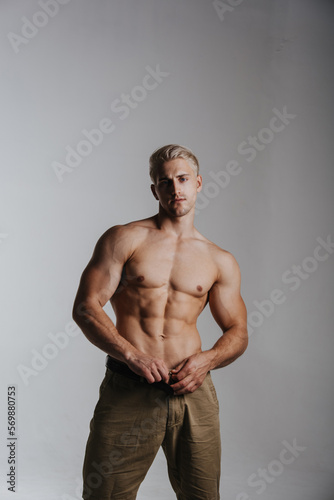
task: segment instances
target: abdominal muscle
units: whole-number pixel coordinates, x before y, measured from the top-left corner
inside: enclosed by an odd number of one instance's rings
[[[128,286],[119,293],[115,294],[111,299],[111,303],[116,315],[116,327],[119,334],[127,340],[142,353],[162,359],[170,370],[186,358],[202,350],[201,339],[196,326],[197,319],[206,302],[206,296],[196,297],[175,290],[159,289],[140,289],[136,287]]]
[[[126,312],[121,304],[123,301],[112,301],[112,305],[115,312],[117,320],[115,325],[119,334],[127,340],[142,353],[162,359],[166,364],[169,369],[174,368],[186,358],[196,353],[201,352],[201,339],[196,326],[196,321],[191,323],[187,322],[181,318],[176,318],[165,314],[165,316],[141,314],[136,307],[128,308]]]

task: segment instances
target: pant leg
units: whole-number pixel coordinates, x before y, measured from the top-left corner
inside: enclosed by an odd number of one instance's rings
[[[221,449],[220,439],[219,406],[214,386],[209,373],[201,386],[193,393],[180,396],[171,396],[170,401],[170,408],[169,415],[174,405],[174,414],[178,417],[169,418],[165,438],[162,446],[168,462],[168,471],[171,483],[178,500],[220,500],[219,492]]]
[[[108,370],[100,388],[100,397],[95,409],[90,426],[90,434],[87,443],[83,469],[84,487],[83,496],[84,500],[134,500],[139,487],[145,476],[164,438],[165,433],[167,413],[166,396],[162,391],[144,383],[135,381]]]

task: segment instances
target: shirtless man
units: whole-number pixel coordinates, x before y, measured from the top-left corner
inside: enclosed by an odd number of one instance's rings
[[[73,317],[88,339],[107,354],[107,371],[100,388],[100,396],[91,423],[84,464],[84,500],[133,500],[160,446],[166,455],[170,480],[178,500],[219,500],[220,459],[219,406],[209,371],[229,365],[244,352],[248,343],[245,305],[240,294],[240,270],[233,256],[204,237],[194,227],[195,201],[202,187],[202,178],[198,173],[198,161],[191,151],[181,146],[169,145],[154,152],[150,159],[151,191],[159,203],[159,213],[149,218],[111,227],[99,239],[91,259],[83,273],[73,308]],[[208,302],[215,320],[223,333],[211,349],[203,351],[195,321]],[[116,325],[102,308],[110,300],[116,317]]]

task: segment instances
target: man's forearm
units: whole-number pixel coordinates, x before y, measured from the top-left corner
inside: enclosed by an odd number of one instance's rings
[[[212,348],[206,352],[210,358],[210,370],[224,367],[236,360],[246,349],[248,344],[248,335],[246,326],[235,325],[224,332],[223,336],[218,339],[218,340]]]
[[[116,327],[110,318],[105,312],[101,306],[96,304],[80,303],[82,304],[75,305],[73,311],[73,318],[89,341],[102,350],[111,356],[121,361],[126,363],[132,353],[136,352],[136,348],[124,338],[120,335]]]

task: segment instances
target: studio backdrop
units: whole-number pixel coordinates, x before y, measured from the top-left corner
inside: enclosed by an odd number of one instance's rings
[[[222,448],[222,500],[334,500],[333,461],[333,276],[334,254],[333,202],[333,69],[334,3],[329,0],[68,0],[3,0],[0,5],[1,53],[1,180],[0,245],[1,289],[0,495],[2,499],[37,500],[76,500],[80,498],[82,462],[91,419],[103,375],[105,354],[90,344],[72,320],[71,311],[79,280],[100,235],[110,227],[156,214],[159,207],[150,190],[148,159],[154,149],[172,142],[190,147],[199,159],[204,188],[197,198],[195,226],[204,236],[236,256],[242,275],[242,294],[248,310],[249,348],[235,363],[212,373],[220,404]],[[164,455],[160,452],[139,490],[138,500],[175,498],[168,480]],[[210,348],[222,333],[206,307],[197,323],[204,349]],[[114,319],[110,305],[104,309]]]

